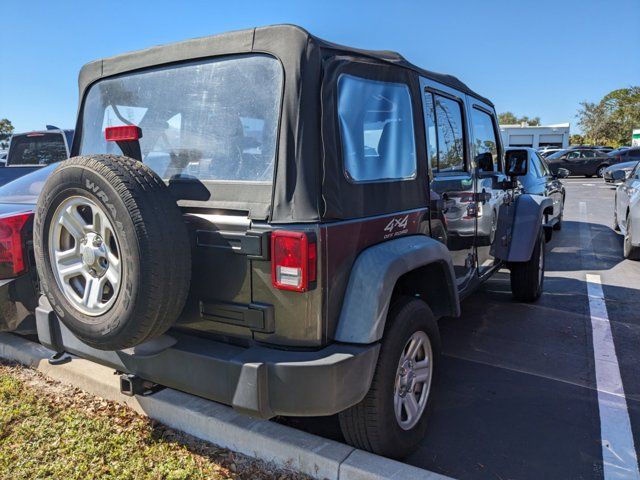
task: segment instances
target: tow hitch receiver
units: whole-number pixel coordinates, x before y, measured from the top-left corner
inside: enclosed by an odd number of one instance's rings
[[[164,388],[160,385],[154,383],[143,379],[134,374],[120,374],[120,389],[121,393],[127,396],[144,395],[150,395]]]

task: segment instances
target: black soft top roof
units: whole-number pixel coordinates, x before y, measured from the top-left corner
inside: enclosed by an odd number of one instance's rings
[[[185,61],[197,61],[219,56],[247,54],[267,54],[279,59],[285,73],[273,189],[268,186],[258,192],[255,187],[238,185],[226,190],[219,185],[210,190],[209,207],[233,210],[245,205],[251,219],[265,219],[273,223],[289,223],[327,221],[376,215],[425,205],[426,200],[420,174],[413,181],[352,184],[344,176],[334,112],[337,82],[328,80],[339,71],[355,69],[364,74],[387,79],[393,78],[418,85],[414,72],[492,105],[489,101],[476,94],[457,78],[421,69],[394,52],[360,50],[331,43],[315,37],[300,27],[289,25],[274,25],[195,39],[154,47],[88,63],[81,70],[79,80],[81,110],[87,88],[102,78]],[[83,111],[79,111],[72,156],[79,153]],[[421,155],[426,155],[420,135],[416,135],[417,147]],[[416,115],[414,120],[416,132],[424,126]],[[420,100],[413,98],[414,110],[421,111]],[[319,108],[322,101],[325,108]]]
[[[406,60],[402,55],[394,51],[358,49],[329,42],[311,34],[303,28],[295,25],[283,24],[229,32],[140,50],[90,62],[81,69],[79,80],[81,94],[88,85],[101,77],[184,59],[194,59],[223,53],[239,53],[247,51],[260,51],[254,48],[257,32],[262,38],[274,35],[297,37],[299,41],[281,44],[277,47],[292,50],[288,52],[270,52],[283,55],[292,54],[306,43],[306,50],[310,49],[311,44],[324,50],[331,50],[336,52],[366,57],[410,69],[426,77],[465,93],[493,106],[491,101],[475,92],[455,76],[430,71],[419,67]],[[302,37],[306,38],[306,42],[302,41]]]

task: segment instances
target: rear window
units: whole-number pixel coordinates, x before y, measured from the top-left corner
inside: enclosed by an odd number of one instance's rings
[[[141,128],[143,135],[140,141],[143,160],[166,181],[177,177],[226,182],[271,182],[273,177],[283,77],[282,68],[275,58],[265,55],[241,55],[152,69],[102,80],[90,88],[84,103],[80,154],[105,153],[122,154],[116,143],[105,141],[104,131],[106,127],[134,124]]]
[[[67,152],[63,135],[59,133],[33,133],[29,134],[14,135],[11,140],[7,161],[7,165],[45,165],[63,160],[67,158]]]

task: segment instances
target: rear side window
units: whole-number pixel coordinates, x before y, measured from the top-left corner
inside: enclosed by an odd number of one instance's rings
[[[342,74],[338,82],[338,116],[342,145],[342,151],[345,173],[349,180],[355,182],[389,181],[415,178],[417,165],[413,115],[409,87],[402,83],[383,82]]]
[[[12,137],[10,148],[7,159],[7,165],[45,165],[63,160],[67,158],[67,153],[63,137],[60,133],[32,133],[34,134],[16,135]]]
[[[426,91],[424,95],[423,103],[427,141],[428,157],[433,174],[465,171],[464,148],[464,139],[462,115],[462,106],[458,101]]]

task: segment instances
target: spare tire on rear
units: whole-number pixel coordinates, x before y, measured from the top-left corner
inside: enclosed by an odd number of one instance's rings
[[[62,323],[80,339],[92,347],[104,350],[114,350],[132,347],[164,333],[175,321],[181,312],[188,294],[191,274],[191,252],[188,233],[179,208],[162,180],[143,163],[123,156],[95,155],[72,158],[63,162],[47,179],[37,203],[34,228],[34,249],[42,289]]]

